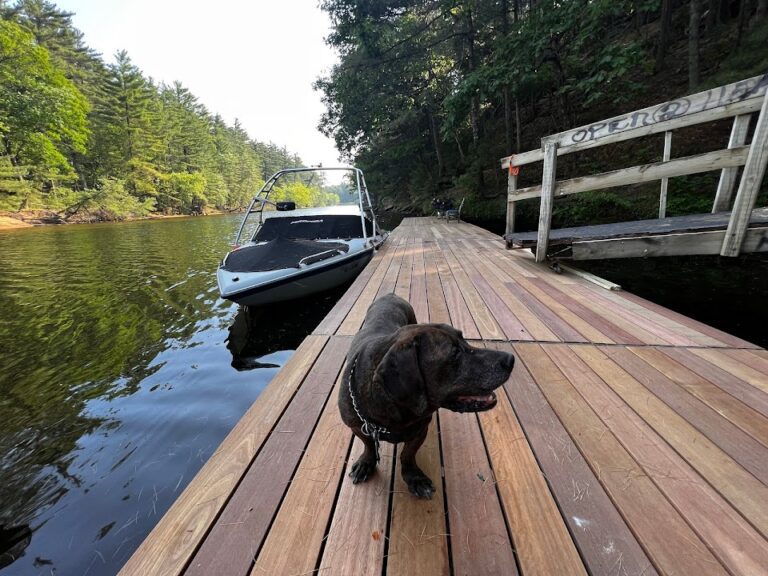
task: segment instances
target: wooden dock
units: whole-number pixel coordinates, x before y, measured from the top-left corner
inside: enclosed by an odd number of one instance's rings
[[[635,257],[690,255],[714,255],[719,254],[731,215],[728,211],[711,214],[699,214],[608,224],[563,228],[552,230],[549,237],[549,258],[556,259],[580,260]],[[768,252],[768,208],[752,209],[742,249],[742,253]],[[509,248],[529,248],[535,252],[538,239],[538,231],[511,233],[505,236]]]
[[[401,223],[383,248],[265,390],[123,568],[123,575],[313,575],[539,575],[766,574],[768,561],[768,351],[625,292],[610,292],[572,274],[556,274],[526,253],[506,251],[502,239],[469,224],[414,217]],[[410,300],[420,322],[450,322],[479,345],[514,351],[518,361],[493,410],[477,415],[439,411],[417,459],[438,489],[431,502],[410,496],[400,477],[396,448],[386,443],[379,471],[368,483],[356,486],[345,476],[362,447],[340,420],[335,400],[345,353],[373,299],[392,291]]]

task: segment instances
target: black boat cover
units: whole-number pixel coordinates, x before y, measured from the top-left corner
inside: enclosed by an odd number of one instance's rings
[[[230,253],[223,268],[230,272],[261,272],[287,268],[298,268],[301,259],[328,251],[339,250],[346,253],[349,249],[348,244],[337,242],[327,242],[279,237],[270,240],[264,244],[243,247]],[[316,259],[308,259],[310,264],[338,254],[331,252],[324,257],[320,256]],[[357,222],[359,227],[360,222],[358,217]]]
[[[350,215],[313,215],[311,216],[276,217],[266,218],[254,238],[255,241],[269,241],[277,238],[316,239],[347,239],[363,237],[361,220],[360,216]],[[368,237],[373,235],[371,220],[365,219]]]

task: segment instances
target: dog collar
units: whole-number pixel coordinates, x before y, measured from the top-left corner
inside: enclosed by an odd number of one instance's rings
[[[381,435],[390,435],[389,430],[373,423],[366,419],[360,412],[353,390],[352,383],[356,367],[358,356],[355,356],[352,364],[348,381],[348,388],[353,408],[358,417],[362,421],[361,431],[363,435],[371,438],[374,442],[377,464],[380,460],[380,439]]]

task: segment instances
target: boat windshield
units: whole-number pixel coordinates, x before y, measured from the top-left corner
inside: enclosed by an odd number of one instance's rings
[[[339,239],[362,238],[363,236],[360,216],[348,215],[330,215],[283,217],[266,218],[253,239],[258,242],[273,240],[279,238],[306,239],[312,240],[317,239]],[[370,220],[365,219],[368,236],[373,235],[373,228]]]

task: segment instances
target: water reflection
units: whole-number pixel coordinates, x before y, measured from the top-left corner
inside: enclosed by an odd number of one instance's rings
[[[214,272],[217,263],[227,250],[239,218],[213,217],[167,221],[36,229],[0,233],[0,526],[9,531],[10,556],[2,556],[0,574],[115,574],[310,330],[332,306],[332,294],[302,304],[246,313],[217,295]]]
[[[307,298],[256,307],[240,306],[229,328],[227,347],[232,355],[232,367],[239,371],[275,366],[263,359],[272,353],[284,350],[295,350],[307,334],[318,325],[334,304],[348,288],[348,284],[320,294],[313,295]]]

